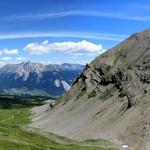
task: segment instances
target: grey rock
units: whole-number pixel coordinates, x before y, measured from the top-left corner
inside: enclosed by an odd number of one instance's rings
[[[149,150],[150,140],[150,101],[150,29],[149,29],[142,32],[134,34],[130,37],[115,47],[102,54],[89,64],[85,68],[81,74],[77,77],[69,91],[62,97],[54,110],[47,115],[47,118],[43,118],[43,122],[39,121],[32,124],[32,126],[37,127],[44,128],[44,130],[79,140],[91,139],[93,138],[97,139],[100,138],[110,140],[115,143],[123,145],[128,145],[129,149],[142,150]]]

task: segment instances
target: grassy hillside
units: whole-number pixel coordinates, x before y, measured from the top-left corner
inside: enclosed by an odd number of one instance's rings
[[[62,142],[58,143],[55,139],[53,134],[53,138],[52,136],[47,136],[36,131],[26,130],[22,127],[25,125],[29,123],[30,123],[30,116],[31,114],[28,108],[24,107],[14,107],[14,106],[10,108],[1,108],[0,111],[0,150],[111,150],[108,148],[103,148],[87,146],[79,146],[79,144],[74,144],[70,141],[66,141],[68,142],[66,144],[62,144]],[[61,141],[64,138],[60,138]],[[58,136],[57,139],[59,138]]]

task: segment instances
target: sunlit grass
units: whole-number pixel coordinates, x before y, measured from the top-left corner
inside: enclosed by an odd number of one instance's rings
[[[89,146],[82,146],[78,144],[69,143],[65,144],[60,143],[56,142],[53,138],[43,135],[45,134],[41,134],[38,132],[29,130],[25,130],[25,129],[21,127],[23,126],[30,123],[30,116],[31,114],[28,108],[12,108],[8,109],[0,109],[0,150],[112,150],[109,148],[104,148]]]

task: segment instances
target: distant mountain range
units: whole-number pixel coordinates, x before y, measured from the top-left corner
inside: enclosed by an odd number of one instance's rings
[[[83,65],[75,64],[69,64],[65,63],[61,65],[56,64],[52,64],[46,65],[40,63],[22,62],[24,63],[16,64],[8,64],[0,68],[0,94],[22,95],[31,95],[52,96],[58,96],[62,95],[65,91],[69,90],[70,87],[73,81],[79,74],[82,70],[84,67]]]

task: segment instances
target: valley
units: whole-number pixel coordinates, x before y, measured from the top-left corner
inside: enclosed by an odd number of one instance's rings
[[[150,150],[150,0],[79,0],[0,0],[0,150]]]
[[[29,108],[29,104],[28,103],[28,108],[25,104],[25,103],[19,106],[15,106],[15,103],[16,99],[12,98],[11,99],[9,95],[9,100],[7,100],[7,106],[7,107],[0,108],[0,149],[3,150],[20,150],[18,149],[25,150],[77,150],[116,150],[115,148],[111,148],[107,147],[104,141],[97,142],[97,146],[94,145],[96,145],[94,141],[80,142],[75,141],[52,134],[44,133],[36,129],[30,128],[27,125],[31,123],[31,112]],[[37,103],[35,104],[37,105],[41,105],[41,102]],[[34,106],[31,103],[31,99],[30,102],[31,106]],[[6,95],[5,98],[6,100]]]
[[[150,137],[149,133],[150,129],[150,114],[149,116],[150,104],[150,48],[150,28],[142,32],[136,33],[132,35],[118,45],[99,56],[89,64],[86,64],[82,72],[81,66],[64,64],[60,66],[45,66],[40,64],[24,63],[10,66],[8,65],[4,66],[0,71],[0,82],[6,81],[10,85],[14,84],[17,88],[21,89],[20,84],[25,85],[29,82],[32,86],[37,87],[42,85],[46,88],[48,87],[43,84],[43,81],[49,84],[50,79],[52,79],[52,90],[54,91],[55,99],[48,95],[39,94],[41,95],[17,94],[12,92],[8,95],[4,92],[0,97],[0,143],[1,149],[8,149],[39,150],[72,150],[76,149],[81,150],[125,150],[149,150],[150,144]],[[72,71],[76,74],[76,78],[70,81],[71,85],[68,84],[61,78],[70,73],[72,78]],[[50,67],[53,75],[54,76],[46,80],[42,77],[45,73],[45,67],[49,70]],[[58,99],[55,94],[61,86],[67,90]],[[57,75],[61,75],[60,79],[57,78]],[[32,75],[36,72],[36,76]],[[77,77],[77,71],[79,74]],[[28,92],[25,89],[23,91]]]

